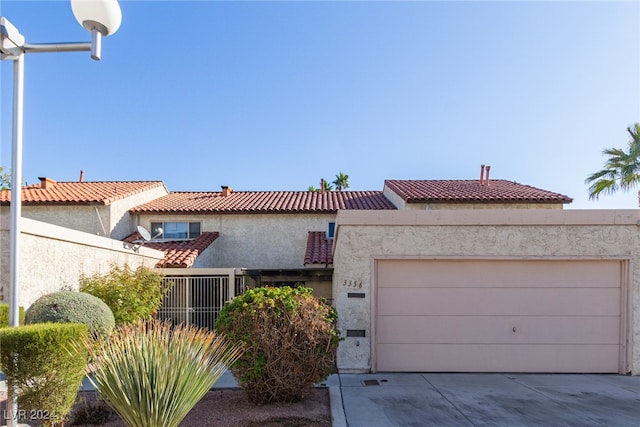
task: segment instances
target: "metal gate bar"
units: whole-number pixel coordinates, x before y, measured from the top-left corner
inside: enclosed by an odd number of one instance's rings
[[[195,325],[206,329],[213,330],[220,311],[226,302],[245,292],[245,277],[234,273],[223,275],[208,275],[188,274],[176,275],[173,270],[170,275],[164,275],[164,283],[172,282],[172,286],[166,295],[158,314],[159,319],[167,320],[174,324],[180,324]]]

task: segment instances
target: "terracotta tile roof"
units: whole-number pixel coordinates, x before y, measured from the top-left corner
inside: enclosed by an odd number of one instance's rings
[[[479,180],[385,180],[385,186],[392,190],[408,203],[449,202],[518,203],[571,203],[572,199],[564,195],[505,180],[490,179],[490,186],[481,185]]]
[[[194,239],[186,241],[146,242],[143,246],[162,251],[166,254],[161,261],[156,264],[156,268],[188,268],[193,265],[197,257],[215,241],[219,236],[219,232],[203,232],[201,235]],[[133,233],[123,240],[130,243],[141,240],[141,235],[137,232]]]
[[[131,209],[129,213],[162,213],[181,214],[204,213],[220,214],[241,213],[334,213],[339,209],[371,209],[380,210],[396,208],[380,191],[333,191],[324,193],[304,191],[237,191],[225,196],[220,192],[174,192],[162,197]]]
[[[304,265],[315,264],[321,264],[325,265],[333,263],[333,239],[326,239],[326,232],[309,232],[308,234],[307,243],[304,260]]]
[[[156,187],[165,187],[163,181],[131,181],[79,182],[58,182],[49,179],[46,184],[36,184],[22,187],[22,200],[24,205],[73,205],[96,204],[108,205],[113,202]],[[1,190],[0,195],[0,204],[10,204],[11,190]]]

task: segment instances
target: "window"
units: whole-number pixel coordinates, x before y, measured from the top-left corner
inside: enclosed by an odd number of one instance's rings
[[[152,237],[166,240],[181,239],[191,239],[201,235],[200,227],[202,225],[198,222],[152,222],[151,225],[152,232],[151,233]]]
[[[335,228],[335,222],[329,222],[327,228],[326,235],[327,239],[332,239],[334,238]]]

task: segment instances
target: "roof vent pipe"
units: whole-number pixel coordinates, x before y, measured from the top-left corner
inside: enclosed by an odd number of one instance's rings
[[[486,172],[485,185],[488,186],[489,186],[490,182],[489,176],[490,170],[490,166],[487,165],[486,168]]]
[[[481,167],[480,179],[479,181],[480,185],[483,185],[483,182],[485,167],[484,163]]]
[[[84,180],[84,174],[85,174],[84,170],[82,170],[80,171],[79,182],[83,182]]]
[[[320,182],[320,192],[323,193],[325,192],[325,181],[323,177]]]

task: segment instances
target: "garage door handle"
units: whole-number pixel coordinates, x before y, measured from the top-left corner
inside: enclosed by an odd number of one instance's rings
[[[513,332],[516,333],[516,328],[515,325],[512,329]]]

